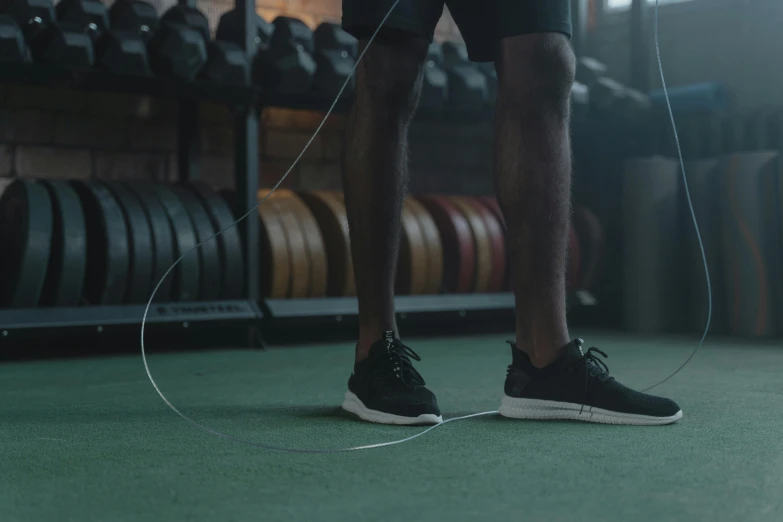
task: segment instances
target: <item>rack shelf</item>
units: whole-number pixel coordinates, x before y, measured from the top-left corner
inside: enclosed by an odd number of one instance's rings
[[[0,309],[0,341],[13,341],[32,336],[41,337],[65,333],[105,334],[109,335],[115,332],[140,327],[146,305],[109,305],[97,306],[21,309]],[[150,326],[158,327],[187,328],[208,325],[254,324],[262,319],[263,315],[256,302],[243,300],[222,301],[169,303],[152,304],[147,319]]]
[[[99,70],[77,70],[60,68],[54,65],[28,64],[3,64],[0,68],[0,83],[69,88],[82,90],[153,96],[157,97],[195,100],[220,103],[235,106],[250,106],[257,102],[258,90],[254,88],[228,86],[202,81],[187,82],[179,79],[150,76],[125,75]]]

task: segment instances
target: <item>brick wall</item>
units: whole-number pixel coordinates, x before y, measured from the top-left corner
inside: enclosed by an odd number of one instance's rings
[[[18,176],[42,178],[76,178],[174,180],[177,170],[176,147],[176,103],[170,100],[115,94],[104,94],[0,84],[0,176]],[[489,175],[475,176],[476,169],[489,173],[489,130],[468,126],[421,124],[413,128],[411,168],[414,175],[410,187],[415,191],[490,191]],[[260,141],[262,186],[271,186],[283,175],[323,117],[320,113],[274,109],[268,109],[263,113]],[[287,178],[286,187],[339,189],[345,118],[336,114],[330,119],[305,156]],[[228,109],[204,103],[200,108],[202,157],[200,174],[202,180],[218,188],[233,187],[233,124]],[[314,28],[323,21],[340,21],[342,0],[257,0],[258,12],[270,21],[279,15],[296,16]],[[200,7],[210,19],[214,31],[222,13],[234,6],[231,0],[201,0]],[[453,20],[446,12],[437,29],[438,39],[459,39]],[[160,13],[175,4],[175,0],[153,0]],[[486,144],[476,146],[482,138]]]

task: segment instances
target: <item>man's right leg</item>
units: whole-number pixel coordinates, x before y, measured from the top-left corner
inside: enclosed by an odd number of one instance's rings
[[[396,29],[384,29],[368,48],[357,70],[355,100],[347,122],[343,182],[359,308],[360,327],[354,368],[342,408],[368,421],[391,424],[434,424],[442,420],[435,396],[425,386],[424,380],[414,367],[411,359],[419,360],[418,355],[399,341],[395,320],[394,301],[394,282],[400,241],[401,211],[407,176],[407,131],[417,103],[422,80],[422,67],[429,44],[429,38]],[[367,39],[360,37],[360,49],[367,47]]]
[[[409,124],[416,106],[421,85],[421,69],[428,47],[427,38],[395,30],[382,31],[367,51],[357,70],[355,102],[348,118],[343,183],[350,230],[352,253],[359,307],[360,328],[356,354],[357,362],[366,358],[372,345],[389,330],[397,334],[394,310],[394,281],[400,241],[401,209],[407,176],[407,135]],[[359,46],[367,46],[364,39]]]

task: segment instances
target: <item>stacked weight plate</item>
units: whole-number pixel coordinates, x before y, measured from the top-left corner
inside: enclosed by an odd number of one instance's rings
[[[155,302],[241,299],[244,291],[244,269],[240,238],[236,228],[231,227],[215,240],[204,243],[201,248],[194,248],[234,222],[233,214],[223,198],[208,188],[200,185],[167,186],[148,183],[103,181],[45,181],[17,179],[5,182],[0,189],[0,232],[3,248],[0,258],[0,306],[12,308],[134,304],[146,303],[156,285],[176,259],[184,255],[177,266],[158,288]]]
[[[506,244],[506,227],[500,207],[494,197],[477,197],[446,195],[425,195],[405,198],[402,209],[400,247],[395,286],[397,295],[496,293],[511,291],[509,255]],[[355,296],[356,292],[344,195],[338,192],[318,191],[295,193],[288,190],[278,190],[270,195],[269,189],[261,189],[258,195],[263,204],[259,205],[261,260],[261,294],[273,299]],[[567,281],[569,290],[590,289],[599,277],[604,247],[603,228],[587,208],[575,207],[574,222],[569,227]]]

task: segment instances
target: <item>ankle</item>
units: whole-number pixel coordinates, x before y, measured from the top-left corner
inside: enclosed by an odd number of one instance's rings
[[[532,365],[538,369],[543,369],[556,361],[564,355],[568,342],[560,344],[556,349],[552,349],[552,346],[558,346],[557,344],[552,344],[547,346],[543,346],[539,343],[517,343],[515,348],[525,354]]]
[[[387,329],[374,327],[370,328],[360,328],[359,337],[355,352],[355,362],[359,362],[367,358],[372,347],[376,343],[384,337],[385,332],[389,331],[393,331],[396,339],[398,336],[396,327],[388,328]]]

